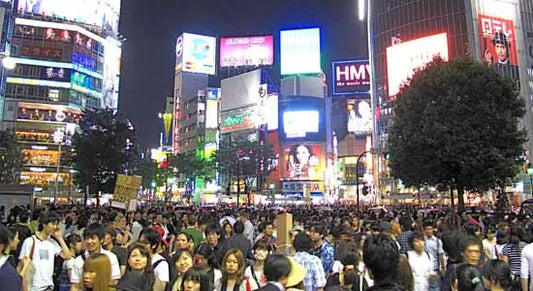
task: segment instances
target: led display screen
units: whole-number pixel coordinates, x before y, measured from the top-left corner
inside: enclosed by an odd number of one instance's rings
[[[288,30],[280,31],[280,47],[281,75],[290,75],[312,73],[318,73],[322,72],[320,61],[320,28],[312,28],[310,29]]]
[[[341,61],[332,63],[333,89],[333,95],[354,95],[361,94],[367,97],[370,93],[370,78],[371,76],[369,60],[354,60],[352,61]]]
[[[284,158],[284,178],[291,180],[323,180],[324,176],[325,157],[322,146],[318,144],[312,144],[303,142],[291,145],[286,147],[283,154]]]
[[[394,98],[399,92],[400,88],[412,75],[414,70],[423,66],[434,59],[434,57],[439,56],[444,60],[448,61],[448,42],[446,33],[441,33],[401,43],[387,48],[387,71],[389,96]]]
[[[309,133],[314,133],[318,132],[319,128],[319,111],[287,111],[283,113],[283,117],[284,131],[287,138],[291,138],[304,137]]]
[[[104,74],[103,91],[102,108],[106,108],[116,110],[118,107],[119,89],[121,65],[121,55],[122,51],[120,46],[112,41],[113,40],[108,40],[105,47],[104,54]]]
[[[202,74],[215,75],[216,69],[216,38],[212,37],[186,33],[184,33],[176,40],[176,69],[186,72],[198,73]]]
[[[372,116],[372,109],[370,104],[370,100],[348,100],[347,107],[348,123],[347,121],[348,132],[352,133],[356,135],[364,135],[371,134],[372,130],[372,125],[373,121]]]
[[[273,51],[273,36],[236,37],[222,38],[220,41],[220,67],[226,67],[251,66],[272,65],[274,60]]]

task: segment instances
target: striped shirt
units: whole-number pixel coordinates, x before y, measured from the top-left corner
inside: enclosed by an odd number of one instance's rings
[[[511,268],[512,272],[516,275],[520,275],[521,267],[521,254],[523,249],[526,244],[525,242],[520,241],[519,244],[518,249],[516,249],[515,245],[510,243],[506,244],[503,249],[502,251],[502,255],[508,257],[508,262]]]

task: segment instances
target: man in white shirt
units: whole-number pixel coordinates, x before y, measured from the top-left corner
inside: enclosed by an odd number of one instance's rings
[[[533,273],[533,243],[530,243],[525,246],[522,250],[521,255],[521,281],[522,291],[533,290],[533,279],[529,284],[529,289],[528,286],[528,281],[530,277]]]
[[[151,228],[147,228],[141,232],[139,242],[147,247],[150,253],[152,264],[154,270],[154,274],[156,281],[154,285],[154,291],[160,291],[165,290],[166,286],[169,282],[170,276],[170,268],[168,263],[158,252],[158,250],[162,241],[161,236],[155,229]]]
[[[103,225],[99,223],[94,223],[87,226],[84,231],[84,237],[87,249],[85,253],[77,257],[74,262],[74,268],[72,269],[70,281],[71,281],[71,291],[77,291],[82,289],[81,284],[83,277],[83,268],[85,260],[91,255],[100,253],[105,255],[109,258],[111,265],[111,272],[112,284],[115,284],[121,277],[120,267],[116,255],[102,248],[102,244],[105,234],[105,230]]]
[[[58,225],[58,216],[53,213],[45,213],[39,217],[38,223],[38,230],[35,235],[29,237],[24,240],[19,257],[20,260],[26,257],[32,259],[32,269],[34,270],[29,289],[31,291],[53,290],[54,286],[53,280],[54,268],[54,260],[57,255],[61,255],[65,260],[69,260],[73,256],[65,243],[62,237],[61,231]]]
[[[251,243],[253,245],[255,241],[254,240],[254,227],[252,223],[249,219],[249,213],[245,212],[244,211],[241,215],[240,219],[244,226],[243,236],[248,239]]]
[[[413,250],[407,252],[406,255],[409,261],[412,271],[414,279],[414,291],[424,291],[429,290],[430,284],[430,278],[434,277],[433,265],[432,260],[429,254],[425,249],[425,239],[423,233],[415,232],[409,239],[411,246]]]

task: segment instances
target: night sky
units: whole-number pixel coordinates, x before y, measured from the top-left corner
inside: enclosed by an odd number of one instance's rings
[[[322,67],[328,78],[328,84],[331,79],[331,61],[367,58],[366,25],[361,24],[357,17],[357,0],[188,0],[122,0],[122,9],[120,31],[127,40],[123,43],[122,74],[120,92],[119,111],[129,117],[137,131],[139,141],[142,147],[155,147],[158,143],[158,133],[162,128],[162,122],[157,117],[157,113],[164,110],[166,96],[173,95],[173,69],[175,61],[175,40],[181,33],[186,32],[219,37],[230,36],[242,36],[274,34],[275,66],[279,69],[279,29],[320,27],[322,40]],[[216,78],[210,81],[210,86],[217,86],[220,82]]]

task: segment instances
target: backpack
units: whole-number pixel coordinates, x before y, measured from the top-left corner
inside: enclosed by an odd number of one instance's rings
[[[166,261],[169,267],[169,281],[166,286],[165,290],[168,291],[172,291],[172,286],[171,282],[174,282],[177,277],[178,277],[177,270],[176,270],[174,265],[169,258],[166,258],[163,254],[159,254],[163,256],[163,259],[160,259],[154,263],[152,266],[154,271],[161,262]]]

